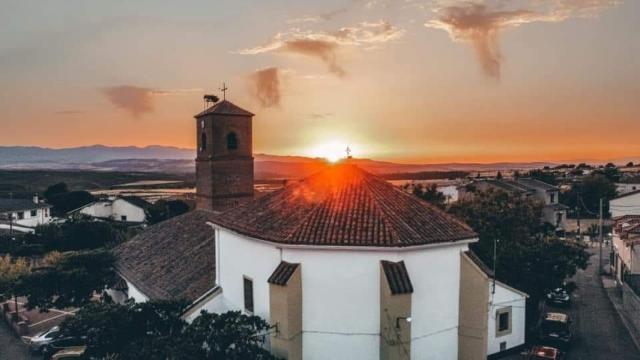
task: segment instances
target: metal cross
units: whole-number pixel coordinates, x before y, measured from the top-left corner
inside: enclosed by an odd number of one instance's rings
[[[219,89],[223,92],[223,100],[226,100],[226,91],[229,89],[226,87],[226,83],[223,82],[223,87]]]
[[[350,158],[351,157],[351,153],[352,151],[348,145],[346,149],[347,158]]]

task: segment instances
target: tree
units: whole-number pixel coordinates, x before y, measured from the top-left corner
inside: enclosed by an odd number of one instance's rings
[[[148,210],[149,214],[149,223],[154,224],[185,213],[190,210],[189,205],[185,202],[181,200],[159,200],[151,206]]]
[[[613,198],[617,195],[617,190],[615,184],[608,178],[601,174],[592,174],[583,178],[581,182],[576,184],[568,191],[560,194],[560,202],[568,206],[572,209],[579,208],[582,217],[596,217],[599,212],[600,199],[603,198],[603,212],[607,217],[609,213],[609,200]]]
[[[27,297],[28,308],[38,308],[43,311],[52,308],[76,307],[85,305],[90,302],[96,293],[105,298],[105,290],[115,284],[118,277],[113,268],[114,256],[105,250],[96,250],[92,251],[67,253],[50,258],[49,264],[43,267],[35,268],[29,273],[22,276],[17,280],[16,291],[18,295]]]
[[[532,170],[528,172],[526,176],[552,185],[556,185],[559,183],[558,182],[554,173],[553,172],[538,170],[540,169],[535,169],[537,170]]]
[[[496,177],[496,179],[500,180],[503,179],[503,176],[501,172],[499,171],[498,170]]]
[[[438,208],[445,209],[447,197],[437,189],[437,184],[432,184],[427,186],[423,186],[418,184],[414,186],[413,190],[413,194],[418,197],[438,207]]]
[[[30,269],[29,263],[24,258],[13,259],[10,255],[0,256],[0,302],[12,297],[14,300],[14,309],[17,315],[18,307],[17,298],[19,295],[19,290],[17,286],[19,279],[29,273]]]
[[[39,244],[45,249],[51,251],[71,251],[93,249],[119,244],[124,238],[123,232],[110,223],[98,221],[74,220],[76,221],[68,221],[62,224],[50,224],[39,226],[36,230],[35,234],[27,234],[25,237],[25,242],[31,244]]]
[[[582,269],[586,268],[589,255],[583,246],[573,242],[560,240],[542,224],[542,205],[533,200],[499,191],[487,191],[477,194],[472,200],[459,202],[450,207],[451,212],[465,221],[478,233],[479,241],[471,245],[472,250],[491,268],[495,268],[497,279],[529,294],[528,314],[533,320],[538,314],[538,304],[547,290],[561,286],[564,281],[575,274],[578,268]],[[493,258],[494,244],[497,250],[497,260],[495,264]]]
[[[66,183],[61,182],[50,186],[45,190],[44,195],[45,199],[49,200],[54,196],[60,194],[68,193],[69,192],[68,187]]]
[[[72,191],[68,192],[64,192],[56,193],[47,198],[47,202],[53,206],[53,214],[60,216],[64,216],[70,211],[77,209],[96,200],[96,198],[87,191]]]
[[[61,324],[61,330],[67,336],[86,336],[87,348],[87,355],[100,358],[112,355],[124,360],[129,359],[226,359],[230,360],[251,359],[275,360],[262,346],[270,326],[267,322],[256,316],[248,316],[235,311],[218,315],[204,312],[189,325],[181,316],[189,303],[178,301],[149,301],[151,302],[127,304],[92,303],[81,309],[74,317],[70,317]]]
[[[632,162],[628,162],[626,165],[626,167],[634,167],[634,163]]]

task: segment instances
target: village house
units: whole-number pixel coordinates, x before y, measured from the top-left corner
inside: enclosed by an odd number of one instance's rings
[[[616,278],[620,282],[624,281],[624,276],[631,274],[640,274],[640,247],[636,246],[640,243],[640,211],[637,211],[636,214],[628,214],[614,218],[613,237],[613,257],[611,265]]]
[[[486,320],[486,343],[481,349],[487,354],[518,346],[523,325],[520,303],[525,295],[500,283],[489,296],[487,275],[461,277],[466,268],[468,245],[478,240],[476,235],[465,223],[346,161],[260,197],[253,197],[252,114],[225,100],[196,116],[198,146],[197,163],[197,210],[152,226],[115,249],[116,268],[123,281],[111,293],[116,301],[131,299],[137,302],[167,299],[186,299],[192,303],[183,316],[191,322],[204,310],[215,313],[238,310],[264,318],[274,327],[266,345],[275,355],[289,359],[459,359],[459,348],[468,340],[460,336],[461,298],[466,286],[486,288],[485,297],[467,300]],[[465,315],[473,309],[464,307]]]
[[[113,197],[106,199],[96,201],[85,205],[68,213],[72,217],[86,217],[103,220],[108,220],[125,223],[140,224],[146,223],[148,218],[148,209],[151,205],[150,203],[141,198],[132,196],[124,196],[122,197]]]
[[[461,254],[461,266],[459,338],[459,359],[472,360],[480,360],[519,350],[525,345],[526,300],[528,295],[495,279],[493,270],[489,269],[471,250]]]
[[[635,190],[637,191],[628,192],[610,200],[609,203],[609,207],[612,218],[617,218],[621,217],[625,215],[640,215],[640,190]]]
[[[519,178],[513,179],[489,179],[475,180],[468,184],[464,185],[458,187],[458,198],[461,200],[468,200],[472,198],[477,191],[481,192],[491,189],[495,191],[504,191],[521,197],[536,199],[543,204],[543,221],[552,225],[559,232],[566,230],[567,224],[567,206],[559,203],[559,195],[560,189],[553,185],[531,178]]]
[[[37,226],[49,223],[52,219],[50,210],[52,206],[39,199],[38,195],[34,195],[32,199],[14,199],[0,198],[0,230],[7,231],[13,231],[33,233]]]

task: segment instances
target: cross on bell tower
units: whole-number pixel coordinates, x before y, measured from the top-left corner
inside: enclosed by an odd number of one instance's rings
[[[225,82],[223,82],[223,85],[221,89],[220,87],[220,91],[224,92],[223,93],[223,100],[226,100],[226,92],[228,89]]]

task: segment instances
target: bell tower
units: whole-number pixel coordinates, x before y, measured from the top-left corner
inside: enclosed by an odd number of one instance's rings
[[[252,119],[254,114],[235,105],[225,99],[217,103],[195,116],[197,131],[196,184],[196,208],[214,211],[221,211],[253,198],[254,192],[254,167],[252,151]],[[205,95],[205,101],[210,101],[214,96]]]

